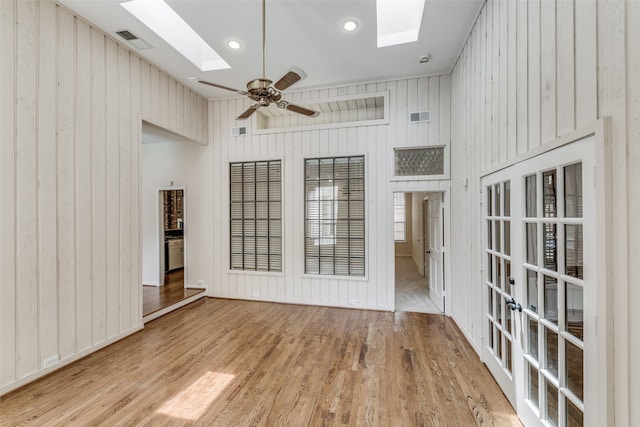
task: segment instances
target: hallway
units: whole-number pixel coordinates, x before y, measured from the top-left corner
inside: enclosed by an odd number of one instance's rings
[[[397,311],[437,314],[441,314],[429,297],[428,294],[428,278],[421,276],[418,272],[418,268],[412,257],[407,256],[395,256],[395,306]]]

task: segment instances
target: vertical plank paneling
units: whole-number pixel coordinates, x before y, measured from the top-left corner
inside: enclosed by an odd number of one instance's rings
[[[129,54],[130,78],[130,93],[129,97],[130,113],[130,143],[129,147],[130,155],[130,214],[129,218],[130,224],[130,236],[131,242],[130,249],[129,284],[131,319],[131,328],[141,324],[142,314],[142,300],[141,273],[142,269],[140,264],[141,260],[140,240],[137,236],[141,235],[140,225],[142,220],[142,213],[139,201],[141,199],[140,180],[141,175],[139,154],[141,149],[140,133],[141,129],[141,124],[139,120],[139,108],[141,101],[139,88],[140,78],[140,61],[135,55]],[[170,127],[169,121],[165,122]],[[169,78],[169,82],[174,81]]]
[[[131,116],[130,94],[131,90],[130,81],[129,51],[119,44],[117,48],[118,80],[118,95],[117,99],[119,116],[118,121],[118,156],[114,157],[117,163],[119,171],[118,178],[119,229],[116,231],[119,235],[119,281],[120,285],[119,294],[119,332],[123,332],[131,328],[133,322],[131,318],[131,268],[133,253],[131,253],[132,240],[131,193],[132,187],[131,164]],[[162,123],[158,105],[157,119]],[[161,91],[158,78],[158,97]]]
[[[17,308],[15,304],[17,291],[16,287],[15,228],[15,109],[16,92],[15,83],[16,74],[15,69],[16,63],[12,60],[16,57],[15,43],[16,19],[16,1],[1,1],[0,6],[0,46],[3,53],[0,57],[0,87],[2,95],[0,99],[0,115],[2,122],[0,129],[0,194],[2,201],[0,208],[0,238],[3,243],[0,247],[0,273],[4,279],[0,283],[0,291],[3,296],[0,300],[0,338],[3,344],[0,348],[0,381],[4,384],[9,383],[16,379],[17,352],[16,331],[16,316]]]
[[[529,139],[529,149],[535,148],[541,144],[540,126],[541,102],[541,69],[540,63],[541,59],[540,44],[540,0],[529,0],[528,17],[528,65],[529,69],[528,76],[528,107],[529,117],[528,121]]]
[[[585,125],[598,117],[597,112],[597,57],[594,53],[597,45],[596,35],[596,1],[575,1],[575,7],[575,116],[576,126]]]
[[[486,5],[486,43],[485,41],[486,49],[484,61],[486,69],[485,79],[484,83],[485,87],[485,120],[485,142],[484,146],[485,160],[483,167],[484,170],[492,165],[492,143],[493,138],[492,133],[492,106],[494,98],[492,92],[492,87],[493,75],[492,71],[493,57],[493,13],[494,1],[489,1]]]
[[[177,87],[176,97],[177,109],[177,125],[176,129],[178,133],[184,134],[185,130],[185,119],[184,90],[184,86],[179,84]],[[145,93],[142,94],[143,100],[144,104]],[[147,98],[150,95],[146,94]]]
[[[91,141],[92,145],[91,156],[92,186],[91,193],[92,215],[92,236],[91,261],[93,276],[92,304],[93,328],[92,332],[94,344],[104,341],[106,337],[107,266],[106,257],[106,155],[106,108],[105,35],[92,28],[91,34],[92,84],[91,91],[92,95],[91,108]]]
[[[58,312],[51,309],[51,301],[57,301],[57,282],[58,272],[56,215],[50,210],[57,205],[57,190],[56,186],[57,170],[56,108],[57,74],[56,60],[57,56],[57,6],[51,2],[38,2],[39,11],[38,82],[38,123],[38,236],[39,306],[38,310],[40,345],[40,359],[44,360],[58,353]]]
[[[418,79],[417,110],[420,111],[425,111],[429,109],[429,78],[423,77]],[[418,128],[417,141],[419,145],[425,145],[429,140],[429,123],[417,123]]]
[[[186,116],[169,99],[171,85],[176,96],[178,84],[161,71],[154,69],[158,89],[164,88],[158,104],[151,105],[151,65],[143,63],[144,72],[140,70],[141,59],[50,0],[0,1],[0,90],[0,199],[0,273],[2,277],[0,307],[0,395],[49,371],[43,367],[57,360],[66,363],[135,330],[141,323],[139,247],[138,136],[143,103],[147,105],[147,119],[156,110],[156,124],[175,130],[178,116]],[[190,91],[189,115],[191,128],[183,131],[196,138],[204,138],[207,106],[203,98]],[[174,114],[169,118],[169,107],[174,108]]]
[[[92,345],[92,288],[91,253],[92,241],[91,192],[92,188],[91,159],[92,144],[90,139],[91,135],[91,56],[79,52],[90,52],[90,27],[81,20],[76,20],[76,87],[75,150],[76,154],[75,165],[76,170],[75,179],[76,204],[75,208],[76,224],[76,299],[77,306],[76,313],[76,351],[83,350]]]
[[[491,49],[493,53],[491,57],[491,91],[490,93],[492,101],[491,108],[491,138],[489,141],[491,166],[496,165],[500,157],[500,112],[501,108],[500,103],[500,7],[501,5],[500,0],[492,0],[493,5],[492,14],[492,37],[490,41],[492,45]]]
[[[158,94],[159,100],[159,108],[160,110],[159,115],[160,123],[169,123],[169,79],[168,75],[164,73],[160,73],[159,80]]]
[[[408,109],[407,106],[407,80],[398,80],[396,88],[396,117],[395,121],[396,125],[395,144],[397,146],[402,146],[407,144]]]
[[[557,135],[563,135],[575,129],[575,81],[574,54],[575,50],[574,41],[574,2],[566,1],[558,1],[556,6],[557,54],[556,68],[557,84]]]
[[[76,264],[75,231],[75,148],[75,62],[75,18],[59,9],[58,18],[58,41],[59,45],[58,66],[58,200],[57,212],[58,218],[58,246],[59,274],[58,278],[59,324],[60,331],[59,342],[60,346],[59,351],[61,358],[68,357],[76,352],[76,287],[75,268]]]
[[[506,77],[507,83],[506,87],[507,91],[507,124],[507,152],[504,159],[516,157],[517,151],[517,82],[516,63],[517,57],[516,53],[517,33],[517,12],[518,2],[508,0],[507,5],[508,9],[507,40],[507,62]]]
[[[541,14],[540,37],[541,95],[541,142],[545,143],[550,141],[556,137],[557,133],[556,78],[556,4],[554,0],[541,0],[540,12]]]
[[[120,329],[120,310],[118,309],[120,300],[120,258],[119,254],[120,248],[120,238],[119,173],[119,131],[118,96],[119,92],[118,71],[118,47],[111,39],[106,39],[105,59],[106,63],[106,91],[107,95],[106,114],[106,139],[105,143],[106,185],[106,282],[107,289],[106,298],[106,328],[107,338],[117,335]]]
[[[640,30],[636,24],[640,21],[640,5],[636,2],[627,4],[626,13],[627,42],[626,51],[627,70],[629,70],[627,77],[627,117],[629,117],[627,142],[628,152],[627,169],[629,173],[627,180],[629,188],[640,183],[640,125],[640,80],[634,70],[640,70],[640,53],[638,47],[640,43]],[[637,327],[632,327],[633,331],[630,335],[629,354],[633,357],[640,353],[640,332]],[[632,313],[635,308],[636,303],[640,298],[640,288],[632,285],[629,290],[629,296],[627,300],[627,310]],[[628,215],[632,217],[640,212],[640,199],[636,197],[628,197]],[[630,401],[637,401],[640,396],[640,385],[637,380],[630,383]],[[635,260],[640,259],[640,249],[637,244],[630,244],[627,260]],[[640,236],[640,224],[634,220],[630,220],[628,232],[629,236]],[[636,278],[640,276],[640,265],[636,262],[630,262],[628,277]],[[640,368],[637,363],[630,363],[629,378],[640,379]],[[629,419],[640,419],[640,408],[636,405],[631,405]]]
[[[437,144],[442,142],[440,132],[440,122],[442,118],[442,113],[440,110],[440,90],[439,79],[439,76],[429,77],[429,108],[432,113],[432,119],[429,128],[429,144]],[[406,117],[404,121],[409,121]]]
[[[37,59],[37,3],[33,1],[18,1],[17,6],[17,14],[23,18],[17,27],[16,38],[17,63],[16,70],[16,91],[20,94],[15,105],[16,171],[16,209],[17,301],[18,375],[23,376],[37,370],[39,363],[38,323],[37,314],[38,307],[37,246],[37,128],[32,125],[37,122],[36,69],[33,65]]]
[[[161,123],[160,110],[160,72],[155,66],[151,65],[149,70],[150,74],[150,93],[147,94],[150,98],[151,107],[150,110],[150,116],[151,120],[155,123]]]
[[[529,108],[528,99],[528,83],[529,79],[528,74],[529,70],[528,63],[528,4],[523,1],[516,2],[517,9],[516,48],[516,73],[517,77],[516,100],[516,127],[517,155],[527,152],[528,146],[529,132],[528,129],[528,112]]]
[[[598,42],[597,46],[598,68],[598,117],[613,117],[610,130],[612,141],[617,142],[617,149],[612,150],[612,175],[611,200],[616,202],[621,208],[613,210],[612,227],[612,239],[616,244],[611,255],[616,284],[613,298],[615,331],[621,337],[629,337],[631,325],[629,321],[633,307],[629,306],[629,286],[621,286],[617,284],[630,284],[628,275],[629,271],[628,247],[629,243],[628,227],[629,221],[627,199],[628,195],[627,148],[627,122],[628,118],[626,109],[627,91],[627,71],[625,63],[626,50],[637,46],[627,46],[625,26],[626,22],[625,10],[628,2],[622,1],[598,2],[597,11]],[[617,392],[615,396],[615,423],[621,425],[631,425],[630,408],[633,404],[629,398],[630,382],[629,371],[635,357],[630,351],[628,339],[622,339],[617,344],[613,356],[615,385]],[[602,420],[601,425],[610,425],[609,420]]]
[[[440,115],[439,128],[439,142],[449,144],[451,139],[451,79],[450,75],[444,75],[439,77],[439,103],[438,110]]]
[[[407,82],[407,105],[408,113],[419,111],[418,108],[418,83],[417,79],[409,79]],[[407,137],[408,145],[416,145],[419,143],[418,138],[418,128],[419,124],[413,123],[409,123],[407,131]],[[407,122],[409,121],[408,115],[403,119]]]
[[[504,3],[500,0],[488,0],[452,72],[452,154],[460,167],[453,171],[454,183],[460,168],[469,171],[473,185],[468,190],[452,190],[452,224],[465,221],[465,226],[456,226],[452,238],[452,250],[465,255],[464,271],[454,268],[454,291],[453,315],[472,341],[481,342],[479,305],[468,298],[475,290],[473,283],[480,264],[478,250],[468,249],[468,236],[475,236],[472,242],[480,242],[481,216],[476,189],[483,171],[517,155],[526,153],[559,136],[567,134],[600,117],[611,117],[612,162],[615,166],[611,178],[614,213],[612,220],[613,268],[616,276],[613,303],[618,336],[629,337],[614,344],[615,400],[599,391],[592,395],[609,399],[615,410],[615,424],[626,425],[637,418],[639,410],[628,402],[636,400],[640,389],[631,379],[638,371],[630,357],[640,351],[640,337],[627,322],[638,294],[629,283],[632,269],[630,242],[639,232],[631,217],[637,210],[637,197],[629,197],[631,183],[639,180],[640,151],[636,142],[640,137],[640,125],[637,120],[640,91],[636,71],[640,66],[639,42],[640,32],[635,24],[640,18],[640,7],[637,2],[615,1],[597,2],[593,1],[531,0]],[[495,149],[495,104],[501,112],[507,110],[506,118],[500,113],[500,132],[507,128],[507,154]],[[505,5],[507,9],[507,66],[503,65]],[[612,425],[611,414],[599,414],[595,424]],[[585,405],[595,404],[592,397],[586,397]],[[494,89],[496,82],[501,86],[497,95]],[[497,60],[500,64],[499,73],[495,73]],[[498,38],[500,50],[495,49]]]
[[[508,122],[507,124],[508,112],[508,84],[509,80],[507,75],[508,67],[508,4],[507,0],[499,0],[499,57],[498,90],[499,94],[498,109],[498,158],[493,160],[504,162],[507,158],[507,138]]]
[[[151,96],[152,89],[151,86],[151,67],[149,63],[141,59],[140,83],[141,101],[141,112],[144,117],[148,119],[152,119],[151,106],[152,99]],[[181,112],[181,105],[179,104],[177,108],[179,115]],[[184,131],[178,125],[178,131],[181,132]]]
[[[479,129],[478,141],[484,141],[487,135],[486,124],[486,111],[488,106],[487,93],[487,86],[486,82],[487,78],[486,57],[488,41],[487,40],[487,16],[488,4],[479,15],[478,46],[479,51],[477,61],[478,76],[476,82],[479,87],[480,105],[478,113]],[[479,144],[478,148],[479,160],[481,168],[485,168],[488,162],[487,155],[486,144]],[[460,109],[463,101],[458,87],[455,91],[459,94],[456,100]],[[462,117],[462,111],[458,111],[460,115],[455,117]],[[463,76],[459,80],[464,81]],[[452,147],[456,144],[452,143]]]
[[[167,122],[169,129],[177,129],[177,105],[176,107],[177,98],[176,100],[178,82],[171,77],[168,82],[168,93],[167,97],[168,101],[167,110],[168,118],[168,122]]]

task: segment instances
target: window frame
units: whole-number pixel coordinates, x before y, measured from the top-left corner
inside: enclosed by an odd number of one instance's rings
[[[394,224],[394,243],[407,243],[407,204],[406,202],[407,198],[407,194],[403,192],[393,192]],[[401,231],[396,230],[396,224],[404,224]],[[402,195],[402,204],[397,204],[397,196]],[[402,220],[400,221],[396,220],[396,215],[402,215]],[[402,239],[397,239],[396,233],[402,233]],[[402,208],[402,212],[400,213],[395,210],[400,207]]]
[[[367,205],[366,182],[368,178],[366,169],[367,163],[365,154],[348,154],[334,156],[305,158],[303,165],[303,192],[304,204],[303,208],[304,258],[304,274],[309,277],[319,278],[336,277],[342,278],[347,277],[351,280],[366,280],[367,276],[367,217],[366,213]],[[309,183],[324,181],[328,183],[335,180],[350,188],[352,178],[356,184],[361,186],[352,192],[348,191],[346,196],[338,194],[338,185],[332,187],[336,197],[320,200],[320,195],[309,198]],[[335,240],[331,244],[332,248],[325,248],[322,254],[320,245],[310,242],[320,230],[310,234],[311,221],[325,221],[325,225],[335,227],[334,233],[326,238]],[[347,214],[337,212],[332,218],[327,217],[323,220],[318,216],[310,219],[310,205],[314,201],[319,207],[323,203],[330,205],[335,212],[344,202],[348,202]],[[320,163],[331,161],[332,175],[321,178]],[[347,177],[335,175],[335,166],[339,161],[346,162]],[[308,178],[308,168],[313,161],[317,161],[317,178]],[[357,176],[351,176],[352,162],[362,162]],[[341,242],[346,244],[346,254],[336,254],[338,250],[345,251],[345,247],[338,246]],[[327,262],[331,263],[331,272],[322,272],[327,266]],[[309,265],[316,259],[316,269],[310,269]],[[349,230],[345,236],[345,224]],[[314,247],[312,253],[310,253],[310,245]],[[352,226],[356,236],[351,234]]]
[[[232,161],[228,162],[229,170],[229,224],[229,263],[228,268],[231,273],[266,274],[282,274],[284,270],[284,243],[283,220],[284,209],[283,198],[283,159],[276,159],[241,161]],[[242,165],[242,181],[235,181],[233,177],[233,165]],[[266,180],[258,180],[257,173],[258,165],[266,163]],[[253,181],[245,179],[245,165],[253,164],[254,172]],[[253,184],[253,200],[245,200],[246,184]],[[241,196],[239,200],[234,199],[233,184],[241,184]],[[259,217],[258,203],[266,204],[266,217]],[[266,184],[266,195],[258,197],[258,183]],[[234,203],[241,203],[241,217],[234,216]],[[246,217],[246,203],[253,204],[253,217]],[[266,235],[259,235],[259,222],[266,221]],[[241,238],[241,252],[234,251],[234,238]],[[247,235],[244,230],[248,222],[253,222],[253,235]],[[245,242],[253,237],[253,252],[245,250]],[[242,267],[234,266],[234,255],[242,256]],[[241,225],[241,234],[234,234],[234,221],[239,221]],[[272,198],[272,183],[278,183],[279,187],[276,191],[279,197]],[[267,256],[266,268],[259,268],[260,264],[259,258]],[[272,169],[276,164],[279,169],[277,179],[273,179]],[[249,254],[254,256],[253,265],[247,266],[246,258]],[[271,203],[279,203],[278,215],[272,216],[273,211],[278,209],[273,207]],[[266,253],[259,253],[259,238],[262,246],[266,246]],[[279,238],[279,245],[276,243]]]

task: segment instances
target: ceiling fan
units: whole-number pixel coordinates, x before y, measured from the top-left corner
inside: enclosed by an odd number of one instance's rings
[[[239,90],[202,80],[198,80],[198,82],[204,84],[234,92],[244,95],[256,102],[236,118],[242,120],[249,117],[260,108],[269,106],[273,102],[277,107],[310,117],[317,117],[320,113],[311,109],[298,105],[294,104],[282,99],[281,91],[283,91],[299,81],[307,77],[306,73],[299,68],[293,67],[272,86],[273,82],[265,77],[265,66],[266,20],[265,16],[266,0],[262,0],[262,78],[254,79],[247,83],[247,91]]]

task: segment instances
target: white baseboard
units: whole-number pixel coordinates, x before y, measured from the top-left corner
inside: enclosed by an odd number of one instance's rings
[[[201,292],[196,294],[177,303],[159,310],[152,313],[147,316],[143,317],[143,323],[146,323],[156,319],[166,314],[175,310],[191,303],[197,300],[206,296],[206,292]]]
[[[35,372],[6,385],[0,387],[0,396],[17,389],[42,377],[91,354],[120,340],[130,335],[143,329],[143,324],[139,324],[128,330],[127,331],[112,337],[96,345],[90,347],[61,360],[58,362],[46,368],[41,369]]]

